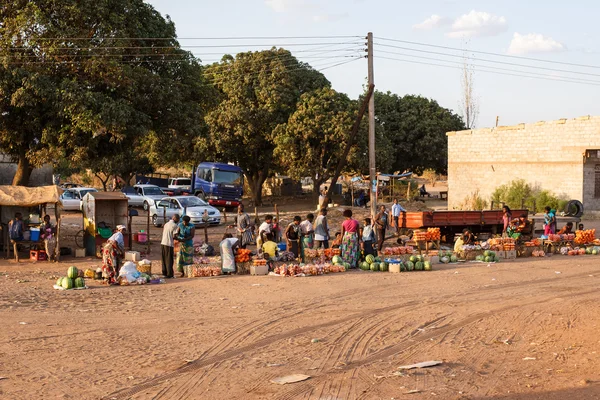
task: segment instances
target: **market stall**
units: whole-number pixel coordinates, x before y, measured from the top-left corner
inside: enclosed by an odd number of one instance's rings
[[[56,228],[56,256],[58,261],[60,254],[60,222],[59,199],[62,190],[57,186],[28,187],[18,186],[0,186],[0,226],[2,238],[1,242],[5,253],[5,258],[9,258],[12,249],[16,261],[19,262],[19,249],[29,251],[28,259],[34,254],[36,261],[46,254],[39,236],[39,230],[34,230],[40,226],[40,222],[47,213],[47,205],[54,205],[54,216]],[[22,213],[26,232],[30,232],[24,235],[24,240],[16,241],[11,240],[8,233],[8,222],[14,218],[16,213]]]
[[[112,234],[117,225],[121,225],[128,226],[129,217],[128,208],[128,200],[125,194],[118,192],[90,192],[83,197],[83,208],[84,244],[86,256],[94,256],[98,254],[102,245]],[[129,246],[130,239],[129,235],[124,235],[125,247]]]

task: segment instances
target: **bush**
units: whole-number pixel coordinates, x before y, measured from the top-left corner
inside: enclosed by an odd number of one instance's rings
[[[542,190],[538,187],[534,187],[522,180],[515,180],[499,187],[493,192],[491,199],[496,206],[504,203],[513,209],[518,209],[522,207],[523,199],[526,207],[530,210],[535,212],[539,212],[543,211],[546,205],[557,210],[563,210],[568,202],[566,198],[557,196],[548,190]]]
[[[439,179],[439,175],[435,170],[431,169],[427,169],[423,172],[422,177],[427,180],[428,184],[432,187],[435,187],[435,185],[438,179]]]
[[[464,201],[461,203],[460,208],[461,210],[470,211],[480,211],[488,208],[488,202],[480,195],[479,190],[477,190],[466,197]]]

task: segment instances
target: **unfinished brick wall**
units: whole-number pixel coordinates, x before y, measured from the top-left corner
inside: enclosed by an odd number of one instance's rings
[[[459,209],[466,197],[477,191],[488,201],[496,187],[517,179],[523,179],[529,183],[551,191],[555,194],[582,201],[586,210],[600,211],[600,198],[594,197],[600,194],[595,188],[596,164],[600,171],[600,154],[595,151],[600,149],[600,117],[585,117],[494,128],[472,130],[448,133],[448,165],[449,209]]]

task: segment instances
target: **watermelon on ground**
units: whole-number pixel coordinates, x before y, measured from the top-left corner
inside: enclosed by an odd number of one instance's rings
[[[84,278],[80,277],[79,277],[75,279],[74,283],[74,287],[77,288],[81,288],[85,287],[85,282]]]
[[[406,265],[403,263],[401,263],[400,266],[400,270],[401,272],[405,272],[406,270]]]
[[[367,255],[365,259],[367,263],[371,264],[375,262],[375,257],[373,255],[369,254],[370,255]]]
[[[424,270],[426,271],[430,271],[432,270],[431,263],[429,261],[425,261],[424,264]]]
[[[370,270],[373,271],[378,271],[379,269],[379,264],[374,262],[375,263],[370,264]]]
[[[414,266],[415,268],[414,262],[410,261],[407,264],[407,271],[414,271]]]
[[[490,256],[486,256],[484,260],[485,262],[489,262],[493,261],[493,260]]]
[[[72,289],[73,287],[73,279],[66,277],[64,278],[63,279],[61,285],[64,289]]]
[[[370,268],[370,267],[369,263],[365,261],[360,264],[360,269],[363,270],[369,270]]]
[[[479,255],[477,256],[476,257],[476,261],[482,261],[484,260],[484,256],[480,255]]]
[[[483,257],[489,257],[491,255],[491,251],[487,250],[485,250],[483,255],[485,256]]]
[[[347,262],[343,263],[343,265],[346,271],[350,269],[351,267],[352,266],[348,263]]]
[[[450,258],[450,260],[452,263],[456,263],[458,260],[457,256],[456,255],[452,255]]]
[[[494,262],[499,262],[500,260],[498,256],[496,255],[494,258]]]
[[[380,263],[379,267],[380,271],[386,272],[389,271],[389,267],[387,263],[383,262],[381,263]]]
[[[342,263],[343,261],[341,257],[336,255],[332,258],[332,262],[334,265],[338,265]]]
[[[418,260],[416,256],[411,256],[409,259],[410,262],[414,263],[418,261]]]
[[[78,277],[79,273],[79,272],[76,266],[72,266],[68,268],[67,274],[68,278],[74,279]]]
[[[61,286],[62,288],[62,283],[63,277],[62,277],[58,278],[58,279],[56,283],[56,286]]]
[[[592,251],[592,255],[597,255],[598,254],[598,250],[596,250],[595,247]]]
[[[423,271],[424,267],[424,266],[423,262],[419,261],[415,264],[415,270],[418,271]]]

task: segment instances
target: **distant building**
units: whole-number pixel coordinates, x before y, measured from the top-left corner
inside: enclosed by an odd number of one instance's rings
[[[448,133],[448,206],[449,210],[458,209],[467,197],[477,191],[487,202],[496,188],[517,179],[524,179],[527,183],[566,197],[570,200],[581,200],[586,211],[600,211],[600,117],[585,117],[511,126],[461,131]]]
[[[17,169],[17,164],[12,161],[9,156],[0,153],[0,185],[11,185]],[[34,169],[30,177],[29,186],[36,186],[53,185],[53,170],[51,166],[48,165],[41,168]]]

